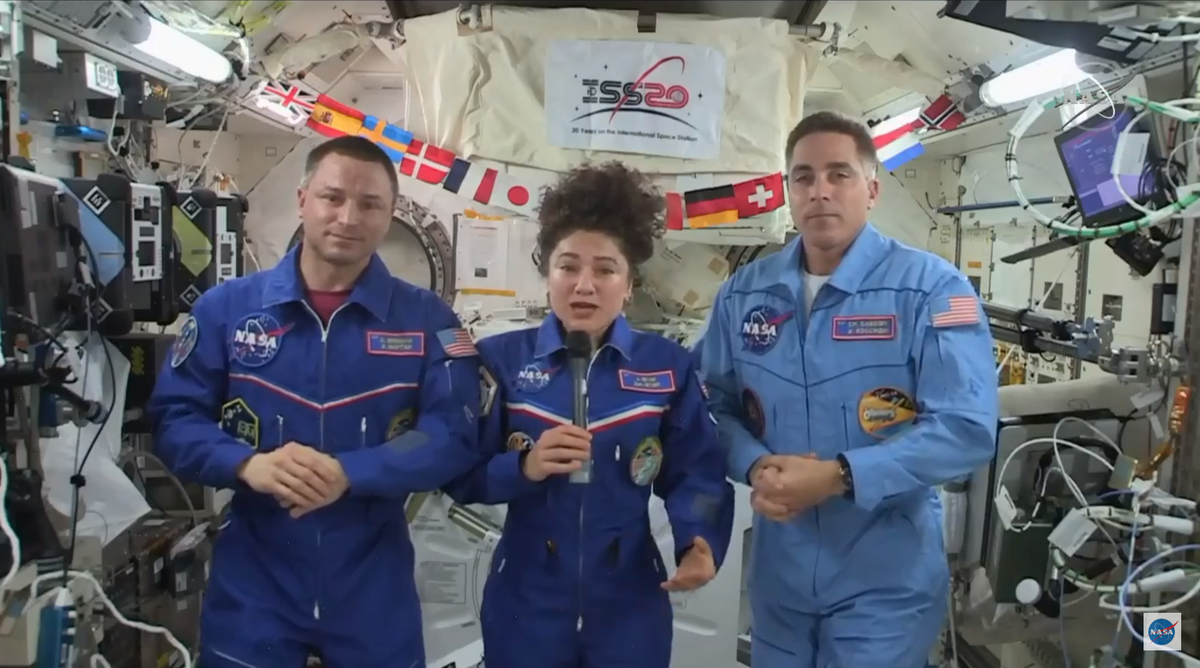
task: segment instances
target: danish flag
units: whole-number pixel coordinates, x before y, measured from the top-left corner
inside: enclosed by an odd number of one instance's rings
[[[419,140],[413,139],[409,145],[400,165],[400,173],[434,185],[440,184],[454,164],[455,156],[451,151],[427,144]]]

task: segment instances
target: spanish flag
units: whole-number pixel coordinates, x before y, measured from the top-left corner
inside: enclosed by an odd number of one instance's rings
[[[322,135],[333,138],[349,135],[354,136],[358,135],[363,126],[365,116],[356,109],[342,104],[331,97],[321,94],[317,99],[306,126]]]
[[[695,229],[701,229],[718,225],[736,223],[739,219],[739,209],[735,195],[734,187],[730,185],[686,192],[683,196],[688,227]]]
[[[398,127],[387,123],[374,116],[367,116],[363,119],[362,127],[358,133],[359,136],[369,139],[385,151],[395,164],[399,164],[402,160],[409,145],[413,140],[413,135],[409,132]]]

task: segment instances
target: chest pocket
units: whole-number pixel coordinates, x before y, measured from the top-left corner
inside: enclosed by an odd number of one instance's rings
[[[355,322],[354,317],[365,318],[366,314],[344,313],[332,324],[322,362],[323,384],[321,394],[326,416],[325,438],[331,449],[350,450],[385,442],[411,428],[420,417],[417,412],[420,386],[428,347],[438,345],[437,341],[429,342],[422,332]]]
[[[868,305],[842,309],[825,317],[831,354],[821,358],[816,365],[823,377],[821,395],[828,398],[823,408],[831,414],[841,413],[845,450],[874,446],[910,427],[917,417],[914,366],[911,359],[911,316],[891,313],[895,306],[884,308]]]
[[[910,315],[897,313],[898,304],[860,304],[852,298],[844,301],[838,307],[814,311],[806,354],[810,388],[828,382],[838,383],[845,382],[855,389],[864,382],[889,385],[910,383],[909,375],[912,324]]]
[[[681,381],[671,369],[633,369],[609,367],[590,388],[589,429],[593,434],[593,455],[594,469],[602,484],[597,492],[605,495],[602,503],[611,510],[614,529],[645,517],[652,486],[664,465],[663,425]]]
[[[784,431],[783,417],[775,408],[781,405],[803,406],[804,372],[798,319],[793,302],[771,293],[759,293],[743,297],[729,315],[729,324],[734,371],[739,385],[736,400],[740,406],[744,425],[754,437],[769,444],[773,436]]]

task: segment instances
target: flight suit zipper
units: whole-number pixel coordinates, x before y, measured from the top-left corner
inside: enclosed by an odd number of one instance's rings
[[[582,489],[580,497],[578,559],[578,590],[579,606],[577,622],[577,632],[581,632],[583,627],[584,595],[584,558],[585,522],[584,507],[587,494],[587,489]],[[583,389],[586,416],[590,409],[589,389],[590,375],[594,363],[605,346],[601,346],[590,359],[585,376],[585,383]],[[589,479],[588,485],[595,484],[595,475],[596,471],[593,465],[592,470],[593,477]],[[590,425],[590,415],[588,421]]]
[[[336,317],[345,307],[345,302],[330,314],[328,323],[324,322],[316,311],[305,301],[301,301],[305,308],[316,320],[321,330],[321,340],[322,350],[321,361],[320,402],[326,402],[327,355],[328,339],[331,325]],[[318,450],[324,453],[325,449],[324,441],[325,429],[325,409],[322,405],[319,418],[319,435]],[[322,531],[318,523],[316,540],[317,556],[316,563],[320,564],[320,552],[322,544]],[[313,618],[320,621],[319,593],[319,584],[318,589],[314,596]]]
[[[802,285],[801,312],[805,314],[804,327],[800,332],[800,354],[805,387],[806,421],[806,435],[811,453],[812,445],[812,432],[811,428],[812,420],[811,402],[809,400],[807,367],[806,362],[806,345],[812,321],[812,312],[814,312],[820,293],[824,288],[823,286],[813,298],[813,307],[810,311],[807,307],[806,286]],[[819,508],[813,507],[813,517],[817,535],[820,536],[820,513]],[[817,583],[817,570],[814,566],[813,572],[812,585],[813,596],[816,597]],[[819,564],[820,552],[818,547],[815,562]]]

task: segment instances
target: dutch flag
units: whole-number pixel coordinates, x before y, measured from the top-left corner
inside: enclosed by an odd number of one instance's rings
[[[920,108],[883,121],[872,128],[872,135],[879,159],[886,171],[891,172],[908,162],[922,155],[925,149],[916,134],[917,130],[926,127],[920,116]]]

